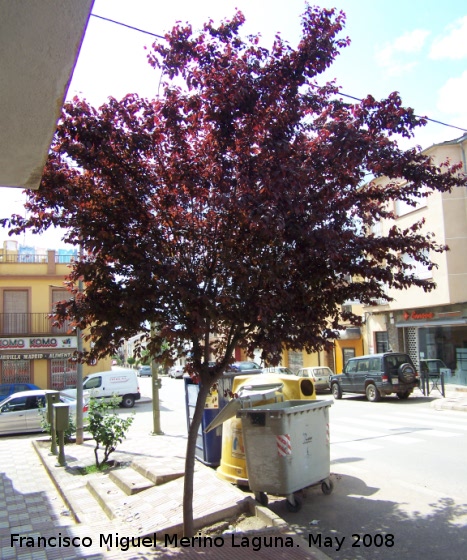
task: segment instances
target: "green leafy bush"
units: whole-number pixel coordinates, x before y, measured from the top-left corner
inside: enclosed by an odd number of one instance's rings
[[[99,469],[106,464],[111,453],[115,451],[118,444],[126,438],[126,434],[133,421],[135,415],[125,418],[120,417],[115,411],[119,407],[120,398],[114,398],[108,401],[91,398],[89,404],[89,424],[88,429],[96,443],[94,450],[96,466]],[[101,461],[99,460],[98,450],[102,448],[104,455]]]

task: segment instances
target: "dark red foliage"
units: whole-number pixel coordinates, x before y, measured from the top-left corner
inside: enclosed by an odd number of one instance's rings
[[[411,109],[404,109],[396,92],[380,102],[369,96],[357,105],[339,101],[333,84],[318,85],[317,79],[348,41],[339,37],[345,17],[330,10],[308,8],[303,17],[303,38],[295,50],[277,37],[270,53],[254,38],[244,42],[238,34],[244,19],[241,13],[216,28],[211,21],[198,36],[187,26],[175,26],[164,44],[155,44],[149,61],[167,76],[163,97],[150,101],[131,94],[119,102],[113,99],[97,110],[78,99],[65,105],[39,191],[29,193],[29,217],[7,221],[15,233],[31,228],[39,232],[52,225],[67,228],[66,241],[84,246],[85,256],[69,277],[73,286],[81,275],[87,292],[61,311],[75,317],[95,342],[90,358],[114,351],[124,338],[157,324],[157,335],[151,337],[150,349],[158,354],[165,339],[174,350],[182,350],[188,341],[192,347],[193,369],[205,383],[213,381],[225,368],[236,345],[251,351],[258,346],[271,364],[278,360],[283,347],[313,351],[332,339],[341,325],[339,305],[351,298],[368,304],[383,296],[384,284],[401,289],[416,284],[429,291],[434,284],[411,275],[400,258],[406,251],[423,260],[426,250],[442,251],[432,238],[420,234],[419,224],[404,232],[394,227],[389,236],[377,238],[366,235],[365,227],[390,214],[384,203],[390,198],[406,200],[420,195],[420,187],[445,191],[465,182],[455,175],[456,167],[440,170],[416,150],[401,151],[392,135],[410,136],[419,122]],[[384,187],[364,183],[369,174],[408,179],[404,188],[392,182]],[[215,354],[219,366],[207,370],[210,354]],[[349,275],[358,277],[359,282],[348,283]]]
[[[68,229],[64,240],[84,248],[84,259],[75,264],[68,281],[76,296],[59,309],[58,317],[70,315],[95,343],[88,359],[114,352],[124,339],[145,331],[153,356],[176,352],[190,351],[192,373],[202,385],[190,433],[186,472],[192,474],[196,436],[207,392],[226,368],[238,345],[251,353],[258,347],[269,364],[277,363],[284,348],[313,351],[333,340],[342,326],[340,305],[350,299],[369,304],[385,296],[385,286],[402,289],[414,285],[430,291],[434,283],[415,277],[402,259],[405,253],[424,263],[428,251],[444,251],[431,236],[421,233],[421,223],[404,232],[394,226],[386,237],[368,235],[369,226],[392,215],[385,204],[389,199],[410,201],[432,190],[446,191],[467,182],[456,174],[460,166],[437,168],[420,151],[399,149],[396,136],[410,137],[414,128],[424,123],[403,106],[397,92],[380,102],[369,96],[360,103],[343,103],[334,84],[317,81],[349,40],[340,37],[345,17],[335,11],[308,7],[303,17],[303,36],[296,50],[277,37],[270,51],[260,46],[258,38],[243,40],[239,34],[244,18],[240,12],[216,28],[210,21],[198,35],[188,25],[175,27],[163,43],[155,44],[148,60],[164,72],[163,95],[151,101],[130,95],[95,109],[79,98],[65,105],[39,191],[29,192],[28,218],[14,217],[3,222],[16,234],[29,228],[39,233],[52,225]],[[385,175],[391,180],[385,186],[369,183],[367,177]],[[86,292],[78,295],[76,287],[81,276]],[[344,318],[358,323],[359,318],[348,314]]]

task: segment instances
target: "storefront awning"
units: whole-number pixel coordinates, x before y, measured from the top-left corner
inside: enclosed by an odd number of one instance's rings
[[[457,319],[438,319],[426,321],[417,320],[398,322],[395,323],[395,326],[399,328],[404,327],[427,327],[444,326],[467,325],[467,318],[459,318]]]

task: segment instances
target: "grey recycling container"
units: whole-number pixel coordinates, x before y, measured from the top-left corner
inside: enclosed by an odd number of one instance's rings
[[[294,493],[307,487],[321,483],[324,494],[330,494],[332,490],[330,475],[329,408],[334,403],[330,400],[290,400],[282,402],[242,409],[237,412],[237,417],[241,417],[249,485],[258,500],[265,505],[267,502],[266,493],[286,496],[289,510],[297,512],[300,507],[299,499]]]

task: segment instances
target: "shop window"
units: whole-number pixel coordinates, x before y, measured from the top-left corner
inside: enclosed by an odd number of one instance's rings
[[[31,383],[30,360],[12,360],[10,361],[2,360],[1,371],[0,379],[1,383]]]
[[[77,364],[66,358],[62,359],[51,359],[51,388],[55,390],[61,390],[69,388],[75,388],[77,380]]]

